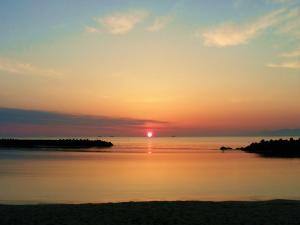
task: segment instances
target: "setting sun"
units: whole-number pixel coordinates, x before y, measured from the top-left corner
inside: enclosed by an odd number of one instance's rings
[[[147,133],[147,137],[150,138],[153,136],[153,132],[149,131]]]

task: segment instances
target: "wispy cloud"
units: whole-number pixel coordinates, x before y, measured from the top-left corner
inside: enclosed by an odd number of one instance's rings
[[[47,68],[43,68],[29,63],[25,63],[17,62],[4,58],[0,58],[0,71],[8,72],[9,73],[25,75],[45,76],[54,77],[58,77],[63,75],[64,74],[60,72],[53,69]]]
[[[118,35],[119,34],[124,34],[130,31],[149,14],[146,11],[142,10],[132,10],[125,13],[115,13],[106,17],[102,18],[98,18],[97,20],[109,33]]]
[[[109,126],[113,125],[120,126],[127,126],[142,125],[146,123],[165,123],[165,122],[150,120],[137,119],[127,118],[119,118],[100,116],[75,115],[70,114],[66,114],[54,112],[35,110],[20,109],[10,108],[0,108],[0,124],[27,124],[50,125],[58,124],[61,125],[72,125],[76,126],[76,125],[99,126]]]
[[[282,19],[281,15],[287,10],[285,9],[280,9],[269,13],[269,14],[259,18],[253,22],[245,23],[246,24],[227,23],[208,30],[204,32],[196,32],[196,36],[203,38],[204,44],[207,46],[212,46],[223,47],[239,45],[248,43],[252,39],[267,29],[274,25],[279,23]]]
[[[289,52],[282,53],[280,56],[288,58],[300,57],[300,48],[297,49]]]
[[[300,69],[300,61],[294,61],[290,62],[286,62],[274,64],[269,64],[266,66],[273,68],[280,68],[295,69]]]
[[[294,1],[292,0],[265,0],[266,2],[271,3],[281,3],[279,4],[290,3]]]
[[[39,128],[37,132],[42,129],[46,134],[51,131],[55,133],[74,134],[83,135],[87,134],[98,135],[97,131],[109,133],[117,133],[123,130],[123,131],[132,132],[132,129],[143,129],[147,124],[151,124],[154,126],[158,126],[166,124],[166,122],[153,120],[129,118],[123,118],[100,116],[76,115],[45,111],[8,108],[0,108],[0,134],[6,134],[6,130],[10,130],[12,133],[22,131],[21,135],[26,135],[28,130],[21,128],[32,127]]]
[[[289,61],[285,61],[277,63],[271,63],[266,66],[273,68],[278,68],[295,69],[300,69],[300,48],[297,48],[297,49],[287,52],[281,53],[279,56],[286,58],[286,60],[289,59]]]
[[[154,20],[153,24],[152,24],[148,27],[146,29],[147,31],[152,32],[156,32],[162,30],[164,28],[173,21],[173,16],[170,15],[158,17]]]
[[[186,0],[176,0],[170,9],[164,15],[156,17],[152,23],[147,27],[146,28],[147,31],[152,32],[157,32],[162,30],[166,27],[171,23],[173,22],[177,14],[181,12],[184,7],[186,3]]]
[[[85,32],[90,33],[99,33],[100,31],[98,28],[90,26],[86,26],[85,28]]]
[[[271,4],[275,5],[288,6],[293,4],[295,0],[254,0],[256,1],[250,0],[233,0],[233,7],[237,9],[241,8],[242,7],[254,6],[254,5],[259,7],[259,6],[263,7],[264,5],[269,6]]]
[[[279,27],[278,28],[278,34],[281,34],[289,36],[291,38],[298,39],[296,40],[300,39],[300,18],[299,20],[300,14],[300,10],[299,8],[295,8],[291,10],[290,10],[288,14],[287,15],[287,20]]]

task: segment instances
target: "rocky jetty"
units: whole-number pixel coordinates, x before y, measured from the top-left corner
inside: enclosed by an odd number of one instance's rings
[[[28,148],[32,149],[32,148],[36,149],[43,148],[104,148],[111,147],[114,145],[110,142],[108,142],[100,140],[78,139],[61,139],[55,140],[47,139],[49,140],[28,139],[0,139],[0,148]]]

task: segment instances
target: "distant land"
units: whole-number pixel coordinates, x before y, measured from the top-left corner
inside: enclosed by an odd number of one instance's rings
[[[300,136],[300,128],[298,129],[280,129],[276,130],[262,131],[255,133],[253,133],[253,135],[262,136],[289,136],[287,137],[292,136]]]

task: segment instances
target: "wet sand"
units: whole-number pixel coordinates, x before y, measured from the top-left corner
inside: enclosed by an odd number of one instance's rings
[[[300,201],[284,200],[272,200],[270,201],[249,201],[205,202],[199,201],[153,202],[103,203],[105,204],[60,204],[38,205],[0,205],[0,224],[7,225],[101,225],[140,225],[145,224],[152,225],[182,225],[186,224],[191,225],[195,224],[212,225],[274,225],[300,225]]]

